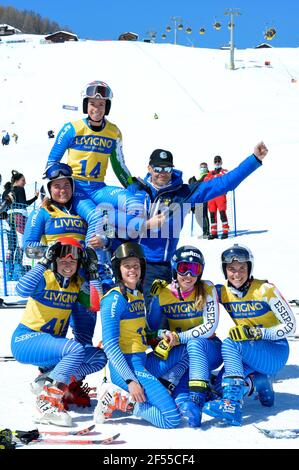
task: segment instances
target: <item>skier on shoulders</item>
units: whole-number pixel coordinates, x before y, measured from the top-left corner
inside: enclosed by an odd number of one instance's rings
[[[110,111],[113,96],[111,88],[103,81],[93,81],[85,86],[82,92],[83,104],[83,112],[87,117],[74,122],[67,122],[59,132],[48,158],[47,167],[59,162],[67,150],[67,161],[72,169],[75,183],[75,190],[73,200],[73,208],[88,224],[87,241],[103,228],[103,211],[107,203],[113,207],[116,212],[121,211],[125,216],[126,224],[137,215],[143,214],[143,205],[144,195],[134,188],[134,193],[123,188],[108,186],[104,183],[109,160],[117,177],[123,186],[127,187],[133,183],[133,179],[125,164],[122,147],[122,135],[118,127],[110,122],[106,118]],[[100,261],[102,255],[101,250],[96,249]]]

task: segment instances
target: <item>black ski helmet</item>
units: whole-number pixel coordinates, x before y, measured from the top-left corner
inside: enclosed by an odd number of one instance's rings
[[[254,258],[252,252],[247,247],[235,244],[233,246],[227,249],[222,253],[221,257],[222,269],[226,280],[227,278],[226,265],[231,263],[236,260],[240,262],[247,262],[248,268],[248,279],[250,279],[252,275],[253,270]]]
[[[104,99],[106,103],[105,110],[105,115],[109,114],[111,106],[111,101],[113,97],[113,94],[111,89],[105,82],[96,80],[87,84],[82,90],[81,94],[83,101],[83,113],[88,114],[87,108],[88,102],[88,98],[93,98]]]
[[[146,270],[146,262],[144,252],[142,247],[140,244],[133,242],[125,242],[118,247],[113,254],[111,260],[112,269],[115,277],[116,282],[122,281],[121,273],[120,270],[120,266],[121,260],[131,257],[137,257],[140,261],[141,271],[141,275],[140,282],[142,283],[144,279]]]
[[[197,282],[199,282],[201,278],[204,269],[205,263],[204,257],[201,251],[197,248],[189,245],[185,245],[177,249],[173,255],[171,259],[172,277],[175,281],[177,278],[177,267],[178,263],[182,262],[197,263],[201,266],[201,272],[198,276]]]

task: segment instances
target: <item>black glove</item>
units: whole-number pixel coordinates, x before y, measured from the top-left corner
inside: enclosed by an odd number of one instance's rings
[[[150,295],[155,296],[159,295],[162,289],[166,287],[168,284],[168,282],[164,280],[160,279],[155,279],[152,284],[150,291]]]
[[[33,430],[27,431],[16,430],[14,433],[17,438],[24,444],[29,444],[31,441],[36,440],[39,438],[40,434],[37,428]]]
[[[86,247],[82,262],[82,266],[88,274],[89,276],[89,280],[96,280],[100,277],[98,269],[98,260],[97,255],[94,249],[90,247]]]
[[[48,247],[42,258],[39,261],[39,263],[48,269],[50,267],[51,263],[55,261],[59,256],[61,249],[61,243],[58,241]]]
[[[238,342],[239,341],[254,340],[258,340],[262,339],[262,333],[260,328],[252,326],[252,327],[245,325],[238,325],[229,329],[229,335],[231,339]]]

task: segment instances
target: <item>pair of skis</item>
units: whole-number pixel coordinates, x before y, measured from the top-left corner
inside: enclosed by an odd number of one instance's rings
[[[88,439],[71,439],[70,436],[79,436],[88,435],[92,432],[96,425],[92,425],[88,427],[81,429],[77,431],[38,431],[37,429],[30,431],[14,431],[13,434],[24,444],[50,444],[73,445],[108,445],[116,441],[120,435],[120,432],[114,435],[103,439],[98,439],[93,437]],[[67,439],[60,439],[65,436],[70,438]],[[46,436],[57,436],[55,437],[49,438]],[[101,434],[99,433],[91,433],[94,434]]]

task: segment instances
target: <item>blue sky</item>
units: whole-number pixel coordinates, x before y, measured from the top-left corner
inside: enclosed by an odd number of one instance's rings
[[[52,0],[48,2],[42,2],[38,0],[9,0],[0,2],[2,6],[12,6],[21,10],[31,10],[62,25],[67,25],[81,38],[96,39],[100,40],[117,38],[122,31],[133,31],[138,33],[141,39],[147,37],[147,31],[155,31],[157,35],[157,42],[164,42],[161,36],[165,31],[166,25],[174,26],[170,18],[174,16],[182,19],[182,25],[192,27],[192,34],[188,35],[184,32],[178,32],[178,43],[184,45],[194,45],[198,47],[216,48],[229,42],[228,18],[223,13],[228,8],[239,8],[242,15],[236,18],[235,41],[236,47],[242,48],[251,47],[264,41],[263,32],[270,27],[275,27],[277,34],[270,44],[279,47],[299,47],[299,2],[295,0],[274,1],[266,0],[237,0],[233,2],[227,0],[112,0],[105,2],[94,0],[79,3],[72,0]],[[220,31],[213,30],[213,24],[217,20],[223,25]],[[174,42],[173,29],[167,36],[166,42]],[[198,32],[201,27],[205,27],[206,33],[203,37]]]

